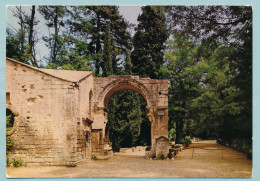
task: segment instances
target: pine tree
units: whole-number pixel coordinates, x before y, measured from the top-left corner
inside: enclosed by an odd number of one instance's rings
[[[130,90],[123,90],[118,92],[111,96],[107,105],[108,111],[108,117],[109,123],[108,121],[109,137],[113,144],[113,149],[116,150],[121,147],[131,147],[141,145],[151,145],[151,127],[150,123],[147,118],[145,108],[146,110],[146,103],[142,96],[138,93]]]
[[[139,23],[136,29],[136,33],[134,37],[133,42],[134,49],[132,53],[132,57],[131,57],[133,64],[133,73],[144,77],[157,78],[158,76],[158,71],[164,62],[163,57],[163,51],[165,47],[164,44],[168,37],[168,32],[166,28],[166,19],[164,15],[161,7],[145,6],[142,9],[142,14],[138,16],[138,21]]]
[[[104,64],[103,69],[103,74],[104,76],[108,76],[113,74],[112,59],[112,46],[110,34],[108,29],[105,33],[104,44],[104,51],[103,60]]]
[[[61,52],[64,42],[61,35],[61,27],[65,27],[64,21],[65,11],[65,7],[59,6],[39,6],[38,11],[43,15],[47,25],[49,29],[52,28],[54,29],[54,33],[50,33],[49,37],[44,35],[43,39],[46,43],[46,46],[51,50],[50,55],[51,56],[47,57],[48,64],[50,64],[53,68],[57,68],[61,66],[62,65],[62,61],[60,59],[59,55]]]
[[[104,54],[104,47],[106,32],[108,29],[110,36],[111,40],[112,64],[114,73],[120,72],[117,65],[120,60],[118,57],[124,55],[126,49],[131,49],[131,36],[128,30],[129,25],[128,24],[119,13],[117,6],[86,6],[82,7],[75,7],[75,13],[72,12],[72,18],[70,22],[71,28],[74,32],[78,32],[82,35],[86,34],[88,41],[88,48],[89,52],[92,56],[95,61],[95,76],[102,76],[101,73],[103,70],[106,63],[105,63],[103,58]]]
[[[130,51],[128,50],[126,50],[126,54],[125,65],[125,74],[128,75],[132,75],[132,67],[131,58]]]

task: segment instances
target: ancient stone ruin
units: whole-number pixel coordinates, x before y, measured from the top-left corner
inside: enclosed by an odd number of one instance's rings
[[[136,91],[142,95],[147,103],[147,115],[151,123],[151,149],[150,154],[155,156],[162,155],[166,156],[169,150],[167,142],[168,140],[168,80],[156,80],[148,78],[141,78],[138,76],[111,76],[103,78],[95,78],[93,72],[87,71],[80,71],[58,70],[36,68],[8,58],[6,58],[6,108],[12,111],[15,116],[13,130],[7,131],[6,135],[11,136],[15,143],[15,147],[9,154],[10,157],[17,157],[21,158],[29,165],[68,165],[73,166],[80,162],[90,159],[107,159],[113,155],[106,128],[107,118],[106,106],[110,97],[119,90],[128,89]]]

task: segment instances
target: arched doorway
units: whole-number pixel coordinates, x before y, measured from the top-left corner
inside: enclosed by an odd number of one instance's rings
[[[130,90],[121,90],[114,93],[109,99],[108,103],[105,105],[108,116],[108,121],[106,125],[105,132],[105,144],[112,146],[114,152],[119,152],[120,148],[129,148],[138,146],[140,149],[140,146],[144,147],[151,146],[151,123],[148,118],[146,112],[146,108],[147,104],[144,98],[138,92]]]
[[[138,92],[143,97],[147,104],[146,109],[147,116],[151,124],[151,155],[157,155],[157,153],[162,152],[166,155],[168,151],[167,143],[161,144],[157,144],[157,142],[168,140],[168,80],[156,80],[148,78],[141,78],[138,76],[110,76],[105,78],[94,78],[94,121],[92,126],[93,132],[98,132],[98,130],[102,132],[103,142],[99,144],[100,146],[104,145],[106,125],[108,121],[107,114],[106,106],[108,102],[110,97],[115,93],[121,90],[132,90]],[[167,145],[158,147],[160,150],[164,149],[164,151],[157,151],[156,145]]]

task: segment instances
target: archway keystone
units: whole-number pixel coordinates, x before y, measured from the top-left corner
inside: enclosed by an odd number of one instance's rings
[[[113,76],[115,75],[103,78],[94,78],[94,96],[93,100],[94,104],[94,121],[91,129],[98,130],[102,130],[103,137],[105,137],[105,129],[107,121],[106,110],[105,108],[108,101],[111,96],[118,91],[127,89],[135,91],[141,94],[144,98],[147,103],[147,114],[148,118],[151,122],[151,154],[156,156],[156,139],[163,136],[163,137],[168,138],[168,80],[161,80],[146,78],[141,78],[138,76],[131,76],[127,75],[121,76]],[[105,144],[104,143],[100,143],[101,146]]]

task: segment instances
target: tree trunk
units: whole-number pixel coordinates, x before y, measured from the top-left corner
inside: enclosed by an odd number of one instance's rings
[[[176,138],[175,142],[176,144],[180,144],[181,142],[182,137],[183,123],[181,120],[177,120],[176,123]]]
[[[22,12],[21,6],[19,6],[19,9],[17,6],[18,11],[18,15],[20,22],[20,26],[22,33],[21,31],[20,40],[21,51],[20,58],[21,58],[24,52],[24,42],[25,38],[24,33],[24,22]]]
[[[31,55],[33,57],[32,49],[34,45],[33,39],[34,25],[35,9],[35,5],[33,5],[32,8],[30,23],[29,27],[30,26],[28,41],[28,47],[29,47],[27,51],[27,53]],[[38,67],[37,63],[35,59],[35,57],[33,62],[32,60],[32,64],[37,67]]]
[[[56,62],[57,50],[57,45],[58,37],[57,39],[58,35],[58,7],[55,7],[55,11],[54,22],[54,26],[55,30],[54,37],[55,35],[54,40],[53,52],[52,59],[52,63],[55,63]]]

